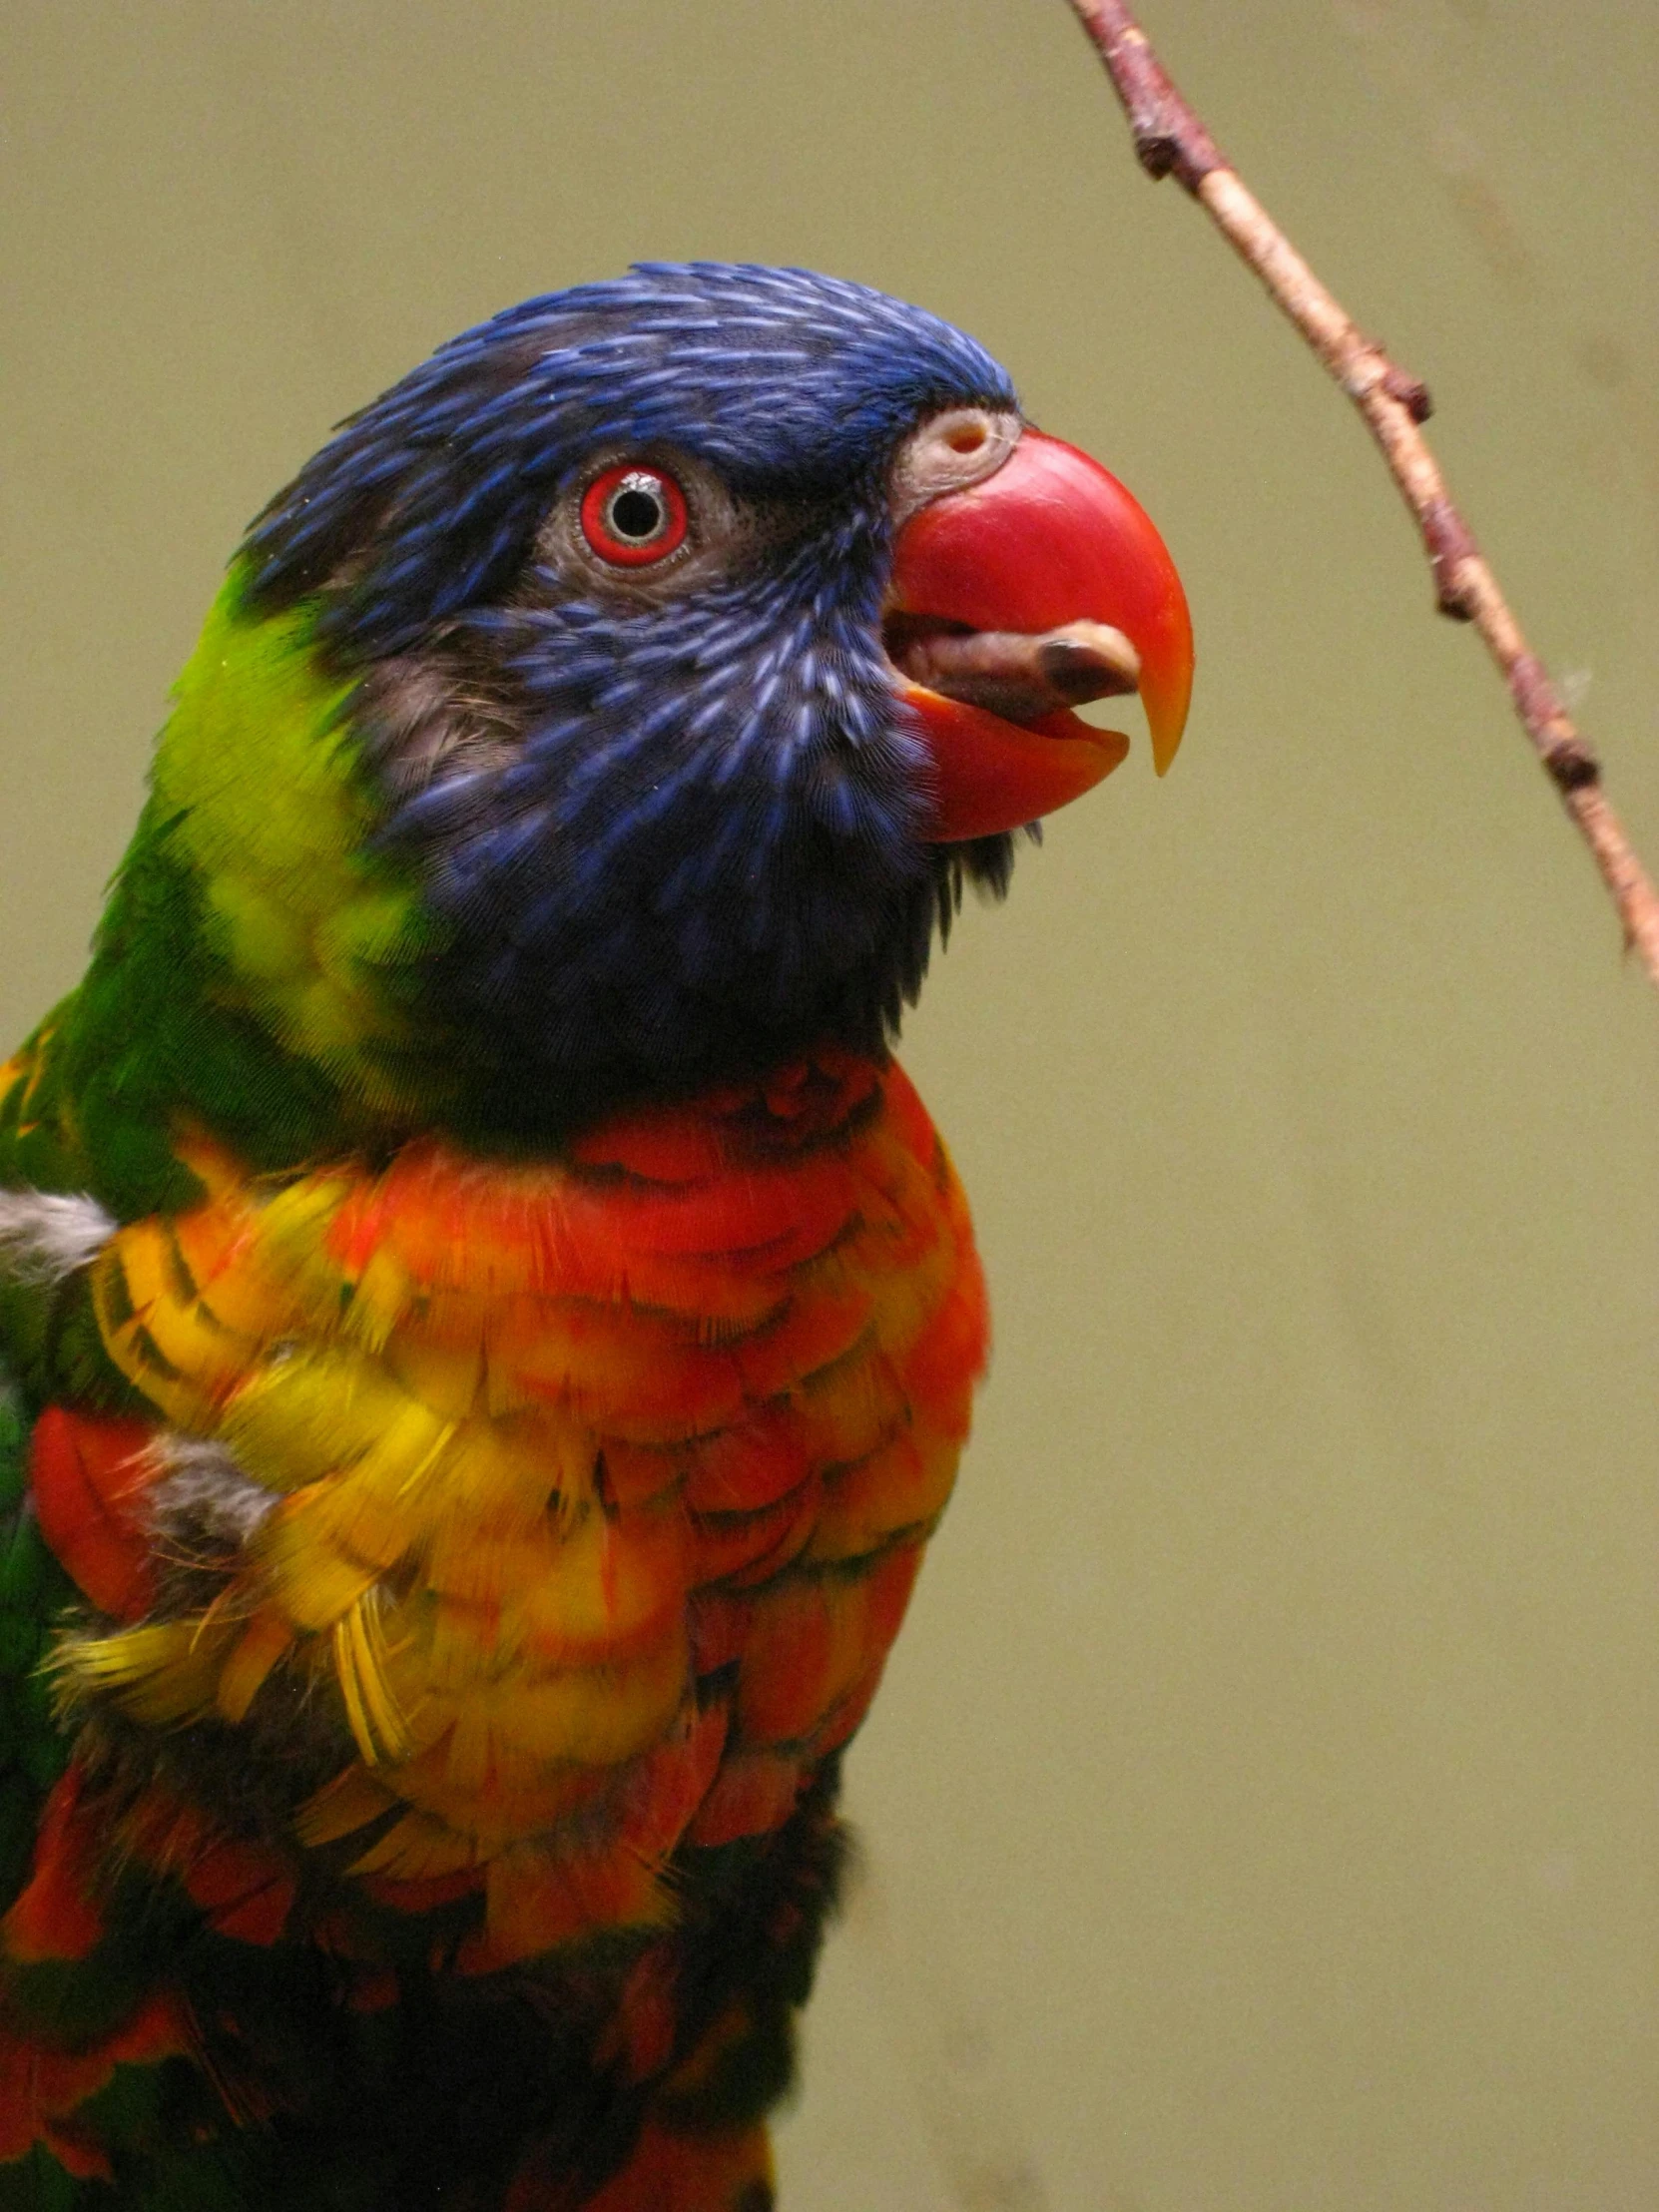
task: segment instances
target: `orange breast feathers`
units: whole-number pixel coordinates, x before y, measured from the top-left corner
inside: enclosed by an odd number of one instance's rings
[[[923,1108],[897,1069],[820,1059],[756,1089],[612,1121],[553,1164],[485,1164],[432,1141],[409,1145],[381,1172],[353,1162],[263,1182],[204,1145],[188,1153],[210,1196],[196,1212],[123,1228],[96,1264],[95,1301],[110,1354],[175,1432],[224,1445],[268,1500],[211,1604],[177,1619],[146,1612],[146,1577],[111,1571],[111,1530],[142,1528],[146,1457],[124,1442],[116,1481],[85,1422],[79,1476],[104,1499],[98,1574],[126,1596],[127,1627],[70,1642],[60,1658],[72,1695],[158,1728],[215,1717],[231,1729],[300,1680],[338,1704],[341,1769],[292,1813],[294,1853],[362,1844],[343,1871],[386,1903],[483,1888],[487,1915],[468,1963],[493,1966],[602,1927],[648,1926],[671,1913],[662,1868],[678,1843],[719,1844],[781,1823],[816,1766],[857,1727],[875,1687],[925,1543],[951,1485],[985,1349],[984,1293],[961,1191]]]

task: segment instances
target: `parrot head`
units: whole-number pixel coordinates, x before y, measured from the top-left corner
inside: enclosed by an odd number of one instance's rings
[[[1128,740],[1080,720],[1079,704],[1139,690],[1161,772],[1180,738],[1193,666],[1190,624],[1174,565],[1141,508],[1097,462],[1024,422],[1008,376],[978,344],[934,316],[860,286],[797,270],[660,265],[520,304],[453,340],[346,424],[255,522],[232,572],[220,622],[179,693],[185,734],[165,733],[157,780],[183,824],[223,952],[269,1027],[360,1090],[369,1085],[350,1030],[373,1020],[280,976],[260,901],[279,875],[302,900],[294,865],[247,856],[277,835],[272,768],[236,756],[255,715],[224,697],[227,683],[276,684],[294,652],[327,702],[302,769],[314,821],[331,806],[352,897],[382,924],[323,916],[306,941],[348,944],[362,1004],[395,995],[403,1036],[442,1037],[480,1123],[538,1129],[629,1096],[672,1093],[771,1066],[822,1043],[883,1051],[966,884],[1003,889],[1016,830],[1093,786],[1123,758]],[[384,1022],[375,1048],[388,1066],[396,1044]],[[317,786],[319,748],[338,789]]]

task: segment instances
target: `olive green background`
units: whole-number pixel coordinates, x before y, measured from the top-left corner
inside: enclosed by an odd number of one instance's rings
[[[806,2095],[782,2132],[785,2212],[1645,2212],[1659,2201],[1659,1524],[1655,1501],[1659,1014],[1472,639],[1433,616],[1411,532],[1361,430],[1189,203],[1134,170],[1115,106],[1061,1],[460,0],[5,0],[4,89],[0,1011],[10,1037],[70,980],[136,804],[150,734],[240,526],[349,409],[486,310],[648,255],[795,260],[869,280],[960,320],[1012,365],[1034,417],[1117,468],[1156,515],[1189,581],[1202,662],[1186,752],[1160,787],[1143,749],[1024,859],[1007,909],[969,913],[911,1029],[906,1054],[973,1192],[996,1303],[997,1356],[960,1487],[850,1774],[867,1867],[811,2017]],[[1657,11],[1625,0],[1147,1],[1148,27],[1244,172],[1347,300],[1435,391],[1439,450],[1541,651],[1570,679],[1634,830],[1659,859]]]

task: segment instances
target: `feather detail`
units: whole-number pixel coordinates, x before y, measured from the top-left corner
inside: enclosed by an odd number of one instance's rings
[[[379,1593],[372,1588],[364,1591],[332,1626],[334,1669],[350,1730],[368,1766],[395,1765],[409,1754],[410,1738],[402,1711],[387,1679],[387,1649],[382,1629]]]
[[[105,1635],[69,1634],[61,1639],[51,1659],[63,1704],[70,1710],[90,1695],[106,1696],[135,1721],[162,1727],[203,1718],[216,1709],[221,1672],[237,1637],[235,1622],[204,1618],[150,1622]]]
[[[270,1673],[296,1643],[296,1627],[274,1606],[261,1607],[225,1660],[218,1677],[215,1702],[220,1718],[233,1725],[243,1722]]]
[[[97,1896],[101,1849],[99,1829],[83,1804],[85,1776],[73,1762],[53,1787],[40,1817],[31,1877],[0,1923],[0,1946],[7,1958],[19,1964],[83,1959],[98,1946],[105,1933],[105,1921]]]
[[[47,1289],[88,1265],[113,1233],[117,1224],[94,1199],[86,1196],[64,1196],[29,1190],[0,1190],[0,1279],[23,1288]],[[0,1094],[4,1091],[8,1069],[0,1066]]]
[[[117,2066],[148,2066],[194,2049],[186,2008],[171,1989],[153,1992],[115,2031],[74,2052],[44,2049],[26,2037],[17,2037],[0,2024],[0,2168],[25,2159],[38,2144],[75,2180],[114,2182],[114,2168],[99,2138],[77,2119],[80,2109],[110,2082]]]
[[[147,1453],[153,1432],[151,1423],[115,1418],[98,1419],[51,1405],[37,1419],[30,1445],[30,1482],[42,1533],[60,1562],[95,1606],[120,1620],[138,1620],[147,1610],[155,1595],[143,1501],[159,1470]]]

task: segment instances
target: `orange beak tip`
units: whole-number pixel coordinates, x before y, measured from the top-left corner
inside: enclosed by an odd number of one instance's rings
[[[1161,779],[1168,772],[1181,745],[1189,715],[1194,672],[1194,649],[1191,625],[1185,600],[1172,566],[1169,598],[1165,607],[1167,633],[1147,660],[1140,689],[1156,772]]]

